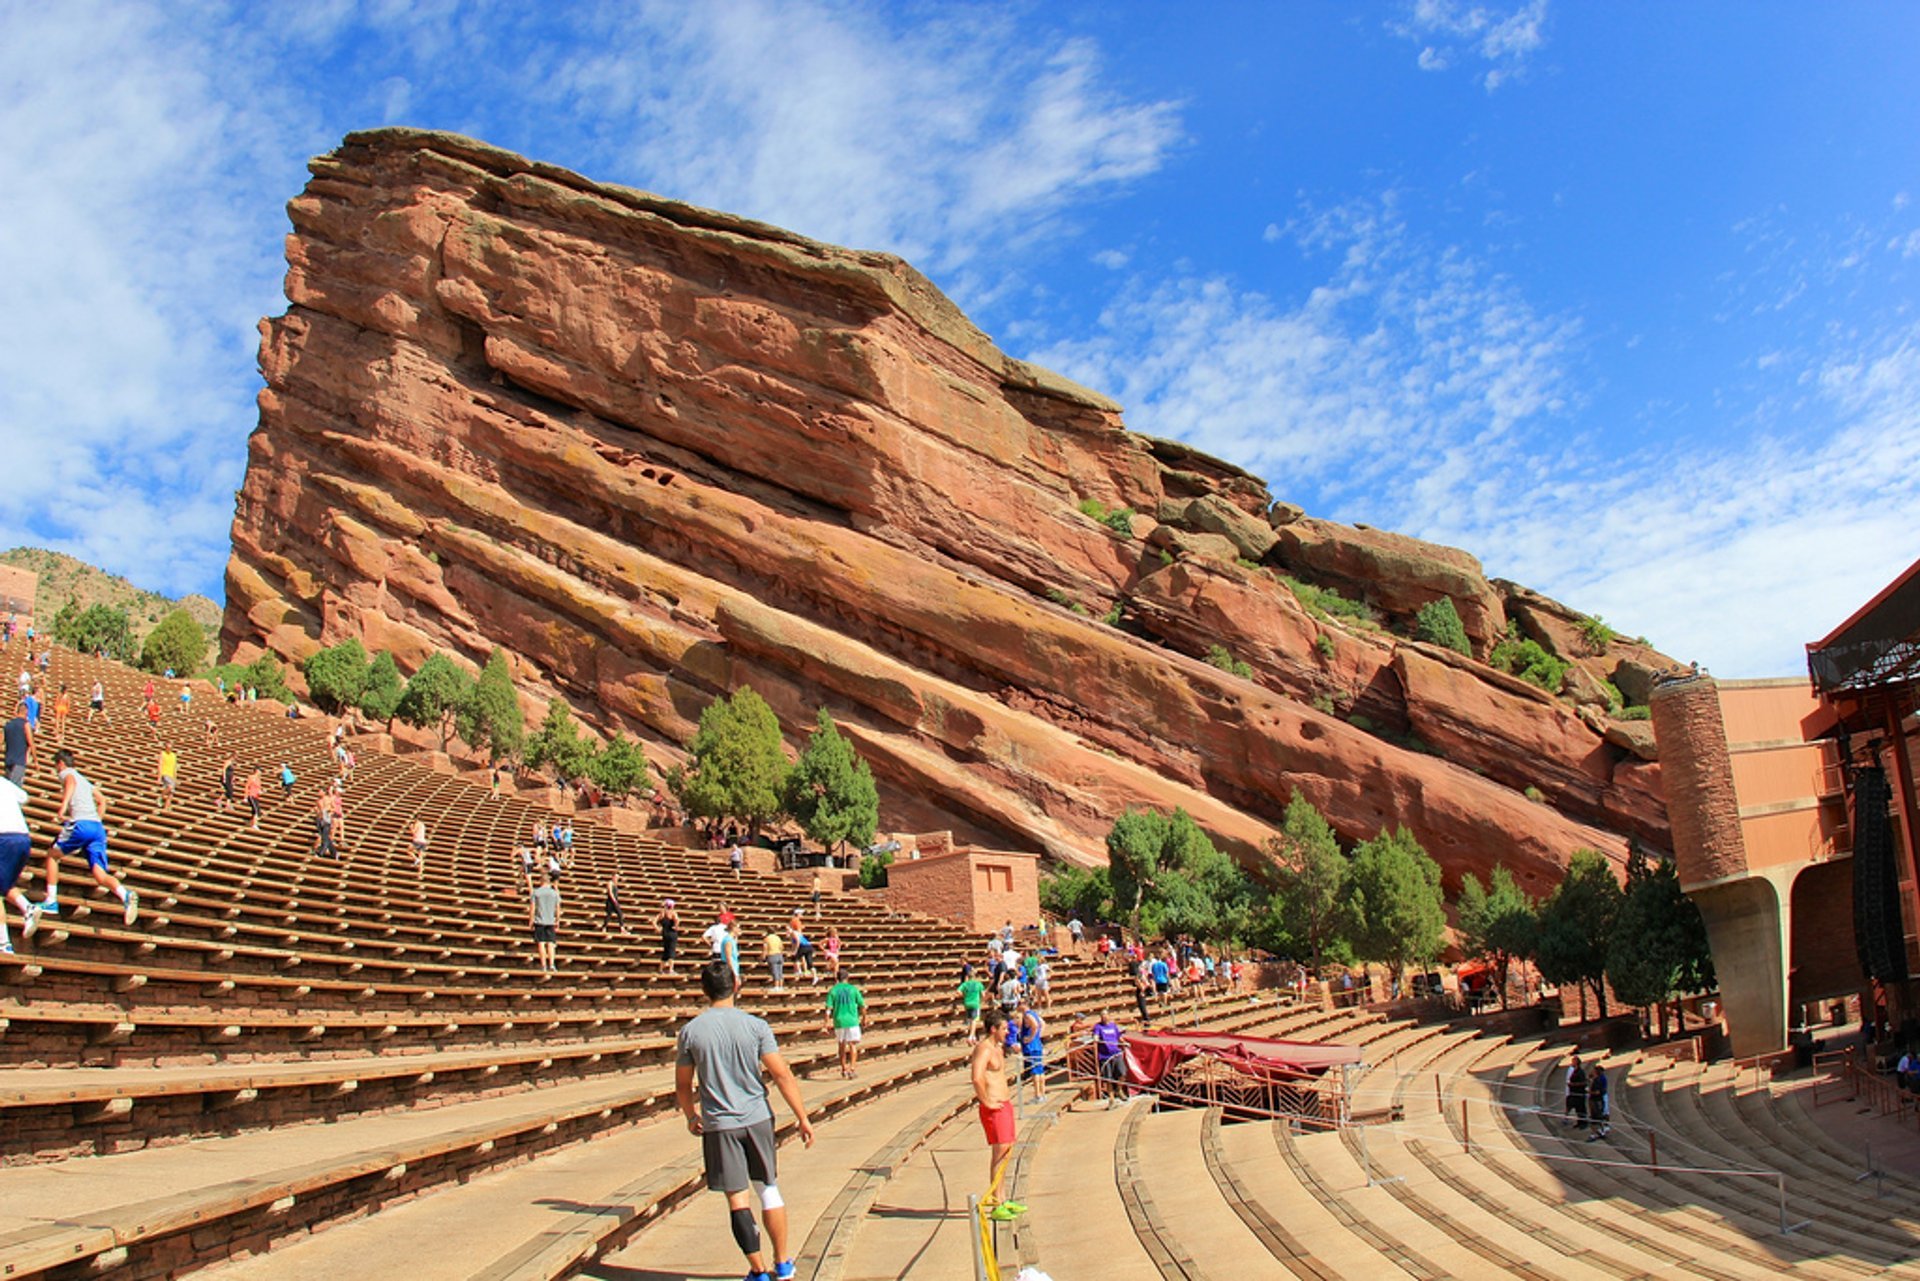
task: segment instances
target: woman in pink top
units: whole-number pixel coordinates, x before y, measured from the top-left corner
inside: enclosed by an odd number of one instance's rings
[[[824,955],[828,965],[830,976],[837,980],[839,965],[839,956],[841,948],[841,942],[837,933],[837,928],[830,928],[823,946]]]

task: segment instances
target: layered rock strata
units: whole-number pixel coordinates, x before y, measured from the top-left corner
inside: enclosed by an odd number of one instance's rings
[[[1301,791],[1350,839],[1405,824],[1455,876],[1506,862],[1540,888],[1580,845],[1622,856],[1627,836],[1667,844],[1657,765],[1607,736],[1603,718],[1468,659],[1393,634],[1425,602],[1449,596],[1481,655],[1505,631],[1509,598],[1466,553],[1304,517],[1247,473],[1182,445],[1131,434],[1104,397],[1002,353],[925,279],[896,257],[829,247],[769,226],[602,184],[452,135],[385,129],[348,137],[290,205],[286,315],[262,323],[260,417],[234,522],[223,648],[244,659],[264,648],[293,661],[350,635],[414,668],[436,649],[478,661],[496,644],[508,652],[530,709],[561,696],[599,730],[627,729],[668,760],[714,694],[751,683],[798,738],[824,703],[874,764],[890,823],[1095,862],[1110,820],[1127,805],[1184,806],[1240,856],[1255,862],[1290,793]],[[1386,627],[1315,615],[1279,581],[1284,572],[1372,602]],[[1640,651],[1583,659],[1602,679],[1619,663],[1663,661]],[[1200,660],[1216,645],[1245,663],[1247,678]]]

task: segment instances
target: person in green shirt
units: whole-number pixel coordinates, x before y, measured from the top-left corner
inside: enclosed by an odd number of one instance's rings
[[[838,981],[830,988],[826,998],[828,1015],[827,1026],[834,1034],[837,1046],[841,1075],[847,1079],[855,1078],[861,1033],[860,1022],[865,1006],[864,996],[853,981],[850,969],[843,964],[839,969]]]
[[[984,984],[969,970],[957,987],[966,1023],[966,1038],[970,1045],[976,1042],[980,1024]]]

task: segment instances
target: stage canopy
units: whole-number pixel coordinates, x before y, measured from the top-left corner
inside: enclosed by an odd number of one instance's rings
[[[1320,1075],[1330,1068],[1363,1062],[1361,1050],[1348,1046],[1164,1029],[1158,1031],[1128,1034],[1125,1040],[1129,1083],[1145,1087],[1158,1083],[1169,1071],[1192,1058],[1204,1056],[1221,1061],[1249,1075],[1278,1084]]]
[[[1915,563],[1824,639],[1806,645],[1809,671],[1815,691],[1829,699],[1920,679],[1920,560]]]

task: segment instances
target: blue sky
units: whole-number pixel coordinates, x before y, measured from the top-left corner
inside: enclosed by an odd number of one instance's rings
[[[58,546],[163,590],[218,593],[232,503],[254,418],[256,319],[282,310],[284,204],[305,182],[304,162],[352,129],[393,122],[458,130],[589,174],[768,219],[829,241],[901,252],[948,290],[1000,344],[1118,397],[1135,429],[1185,438],[1252,468],[1308,511],[1466,546],[1488,566],[1728,676],[1802,671],[1801,650],[1920,554],[1920,6],[1905,4],[1312,3],[879,5],[790,0],[525,5],[429,3],[0,3],[0,280],[0,432],[11,475],[0,540]]]

